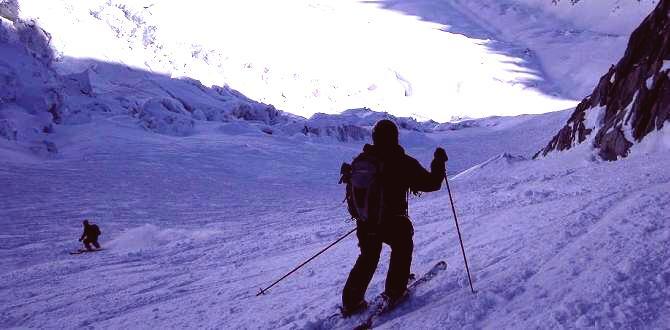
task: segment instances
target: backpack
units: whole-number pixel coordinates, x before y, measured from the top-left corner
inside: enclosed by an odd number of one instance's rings
[[[96,236],[100,236],[101,234],[101,232],[98,226],[94,224],[92,226],[91,224],[94,233],[95,233]]]
[[[360,154],[351,164],[343,163],[341,169],[341,175],[340,183],[346,183],[346,194],[345,199],[347,203],[348,210],[352,218],[367,224],[379,224],[381,220],[381,213],[383,209],[383,190],[381,176],[383,168],[383,163],[376,157],[366,154]]]

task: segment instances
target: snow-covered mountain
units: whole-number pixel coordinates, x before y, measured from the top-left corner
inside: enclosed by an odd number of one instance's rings
[[[288,136],[301,135],[308,137],[333,137],[341,141],[362,140],[370,136],[370,127],[380,118],[393,118],[403,129],[417,131],[430,131],[438,124],[433,122],[420,123],[413,119],[396,117],[386,113],[376,113],[368,109],[351,109],[339,115],[317,114],[308,119],[277,110],[272,106],[256,102],[227,86],[204,87],[199,81],[188,78],[177,79],[116,64],[91,60],[79,60],[86,69],[78,73],[64,74],[55,68],[59,65],[51,48],[51,35],[33,22],[15,18],[13,22],[0,16],[0,43],[4,46],[0,50],[0,77],[3,85],[0,106],[0,146],[17,152],[29,150],[34,154],[46,156],[57,153],[58,145],[65,135],[76,134],[78,126],[94,124],[103,120],[124,122],[149,131],[165,135],[188,136],[198,133],[197,123],[208,122],[228,123],[221,130],[243,130]]]
[[[399,116],[446,121],[456,116],[478,117],[548,112],[570,108],[592,88],[600,74],[620,57],[631,29],[652,9],[654,1],[607,1],[552,4],[550,0],[458,1],[408,0],[404,1],[306,0],[191,1],[187,4],[177,1],[77,0],[21,0],[19,17],[31,20],[50,33],[58,62],[55,68],[64,73],[78,73],[88,68],[87,59],[120,64],[173,77],[191,77],[209,87],[227,84],[255,100],[306,117],[318,112],[339,113],[346,109],[365,107]]]
[[[561,92],[548,86],[558,81],[573,86],[596,79],[596,75],[586,73],[614,56],[618,42],[611,42],[625,37],[632,19],[652,3],[594,5],[516,1],[491,3],[449,1],[440,3],[429,1],[379,2],[376,6],[310,1],[285,3],[271,19],[292,13],[298,22],[307,14],[317,17],[326,13],[335,19],[353,9],[382,27],[392,23],[419,24],[410,32],[426,42],[422,47],[459,40],[468,42],[453,45],[458,52],[448,52],[455,57],[476,51],[481,62],[470,68],[461,58],[446,57],[437,64],[412,53],[406,56],[409,66],[426,65],[426,72],[444,77],[419,80],[437,93],[407,101],[383,92],[375,97],[348,90],[366,79],[365,70],[348,74],[347,82],[334,80],[336,86],[347,86],[344,90],[336,88],[326,100],[316,94],[312,100],[318,103],[326,102],[326,107],[314,106],[300,96],[285,102],[266,96],[282,88],[304,83],[304,76],[318,74],[319,79],[330,79],[329,73],[317,71],[332,65],[304,68],[297,71],[292,82],[281,80],[268,86],[266,77],[247,76],[240,82],[239,68],[223,58],[245,59],[251,54],[225,55],[230,48],[247,49],[236,42],[254,43],[273,34],[251,32],[242,28],[247,21],[224,20],[222,27],[235,21],[247,38],[239,41],[228,33],[211,35],[213,29],[203,30],[204,12],[210,10],[226,19],[259,5],[275,6],[269,3],[236,4],[213,8],[210,2],[185,7],[177,3],[106,1],[69,2],[65,1],[26,1],[4,1],[2,7],[3,61],[3,91],[0,136],[15,143],[2,142],[9,150],[30,149],[36,154],[51,155],[58,150],[58,138],[63,126],[89,123],[99,118],[137,122],[138,126],[157,133],[180,136],[196,134],[201,121],[228,122],[242,120],[248,123],[224,126],[234,130],[242,129],[273,134],[335,137],[341,141],[359,141],[369,136],[369,127],[382,116],[401,118],[397,114],[413,114],[415,118],[467,118],[495,114],[534,113],[567,108],[571,103],[556,103],[552,99]],[[399,120],[402,128],[415,131],[441,130],[470,125],[467,121],[439,125],[432,121],[422,122],[409,118]],[[571,25],[607,34],[607,42],[588,36],[576,39],[566,35],[558,39],[552,29]],[[404,98],[423,93],[418,86],[395,71],[391,80],[400,79]],[[591,59],[577,58],[572,48],[586,41],[593,42],[594,49],[608,54],[589,55]],[[398,18],[398,12],[419,16],[425,21],[448,24],[439,28]],[[481,67],[484,63],[514,63],[512,67],[504,67],[506,78]],[[626,16],[620,24],[587,24],[587,15],[612,19]],[[248,91],[259,100],[281,105],[286,112],[278,111],[274,106],[256,101],[229,87],[229,83]],[[346,111],[345,105],[387,110],[388,114],[369,115],[364,111]],[[195,42],[206,36],[218,42],[209,49]],[[554,73],[541,67],[571,69],[577,76]],[[373,67],[358,54],[355,60],[348,57],[339,60]],[[182,31],[174,31],[174,14],[179,9]],[[487,58],[494,49],[504,50],[509,56]],[[458,80],[455,94],[448,93],[451,78]],[[275,47],[270,55],[275,60],[283,58],[275,51],[288,47]],[[259,90],[246,83],[245,79],[263,83]],[[252,55],[241,70],[256,66]],[[317,114],[308,120],[291,113]],[[377,93],[384,88],[366,88],[365,93]],[[322,111],[342,113],[339,117],[318,113]],[[310,21],[317,31],[324,24]],[[533,19],[524,21],[519,18],[529,13]],[[271,76],[276,68],[272,66],[264,75]],[[303,48],[288,48],[292,55]],[[387,49],[384,57],[397,53]],[[395,83],[375,83],[381,87]],[[349,72],[338,67],[338,74]],[[347,36],[347,29],[337,36]],[[560,61],[550,56],[564,56]],[[301,91],[312,90],[302,85]],[[430,106],[415,106],[427,102]]]
[[[591,95],[586,97],[577,107],[567,123],[539,154],[546,155],[551,152],[571,149],[583,143],[595,148],[602,159],[613,160],[628,156],[634,144],[645,143],[637,148],[641,152],[661,150],[670,145],[670,105],[670,1],[661,1],[655,9],[632,34],[623,58],[603,76]]]

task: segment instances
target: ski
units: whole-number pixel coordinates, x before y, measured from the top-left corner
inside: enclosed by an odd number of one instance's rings
[[[76,255],[86,253],[97,252],[103,250],[102,248],[98,249],[90,250],[82,249],[78,249],[80,250],[70,252],[70,255]]]
[[[411,294],[416,290],[416,288],[431,280],[447,268],[447,263],[444,261],[440,261],[435,265],[425,274],[408,285],[406,294],[399,300],[390,305],[388,299],[383,294],[379,296],[376,299],[380,298],[380,302],[376,304],[374,309],[371,309],[365,320],[355,327],[354,330],[364,330],[371,329],[373,324],[373,320],[384,314],[391,311],[409,299]]]
[[[341,327],[341,323],[353,319],[357,322],[351,322],[359,325],[354,329],[369,329],[374,319],[402,303],[401,300],[389,309],[385,295],[383,293],[378,295],[368,303],[368,308],[363,312],[346,317],[339,311],[331,315],[321,322],[319,329],[329,329]],[[427,273],[420,277],[410,276],[410,281],[408,284],[408,295],[415,289],[433,278],[439,273],[445,270],[447,266],[446,261],[440,261],[433,266]],[[408,299],[407,295],[403,300]]]

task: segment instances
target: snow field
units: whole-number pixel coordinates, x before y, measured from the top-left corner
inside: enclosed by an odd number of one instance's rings
[[[342,187],[337,185],[339,164],[359,152],[360,144],[303,140],[278,136],[222,134],[218,124],[208,123],[195,135],[183,138],[159,136],[107,120],[76,127],[84,137],[88,128],[98,132],[97,138],[63,146],[59,158],[39,163],[4,162],[0,176],[4,206],[0,218],[3,225],[0,324],[4,327],[118,327],[315,328],[336,309],[344,282],[357,254],[356,239],[350,237],[259,298],[254,294],[352,228],[342,201]],[[450,155],[450,174],[484,162],[451,181],[477,294],[470,294],[445,190],[412,198],[409,209],[415,225],[414,273],[421,274],[439,260],[448,260],[447,272],[416,292],[409,303],[375,323],[381,328],[490,327],[500,328],[539,327],[664,328],[663,311],[667,310],[669,281],[667,244],[670,239],[668,173],[658,169],[668,162],[666,153],[635,154],[629,159],[614,163],[593,162],[585,151],[566,153],[537,162],[516,157],[494,157],[496,149],[527,157],[544,142],[557,123],[546,115],[537,117],[501,118],[486,125],[426,135],[436,145],[445,145]],[[101,225],[103,252],[70,257],[84,217]],[[389,251],[385,248],[378,271],[368,291],[370,297],[382,291]],[[409,151],[427,165],[433,149],[409,142]],[[516,140],[534,141],[530,148]]]

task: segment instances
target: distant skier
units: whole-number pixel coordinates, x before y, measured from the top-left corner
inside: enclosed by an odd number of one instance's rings
[[[435,150],[430,172],[423,168],[417,160],[405,154],[404,150],[399,144],[397,127],[391,120],[381,120],[375,125],[372,135],[373,145],[366,144],[361,154],[356,157],[351,165],[345,163],[342,168],[343,182],[347,183],[347,199],[350,213],[357,221],[357,235],[359,242],[360,254],[349,275],[342,294],[342,313],[346,316],[360,312],[366,308],[365,293],[377,267],[383,243],[387,244],[392,248],[390,264],[386,280],[384,294],[391,305],[405,296],[410,272],[413,248],[413,227],[408,215],[407,193],[430,192],[439,190],[445,175],[445,163],[448,158],[444,149],[439,148]]]
[[[84,230],[79,240],[79,241],[84,243],[85,246],[88,251],[93,251],[91,244],[97,249],[102,248],[98,242],[98,238],[101,234],[99,227],[95,224],[89,224],[89,220],[84,220],[83,223]]]

